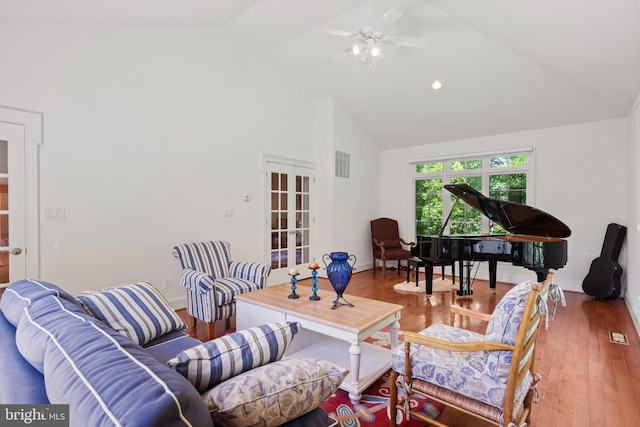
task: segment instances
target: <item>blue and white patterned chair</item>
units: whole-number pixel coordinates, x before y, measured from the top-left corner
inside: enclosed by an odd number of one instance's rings
[[[193,320],[191,327],[195,328],[197,318],[208,324],[208,338],[213,339],[214,325],[216,321],[226,319],[228,328],[230,318],[234,316],[236,311],[235,302],[236,295],[264,288],[271,269],[269,265],[261,263],[231,261],[229,241],[208,241],[204,242],[190,243],[175,246],[172,253],[180,262],[183,271],[180,283],[187,288],[187,311]]]
[[[475,332],[443,324],[433,324],[419,333],[404,332],[404,346],[398,346],[392,353],[391,398],[391,426],[396,426],[398,418],[414,416],[428,423],[434,421],[412,411],[406,396],[416,393],[472,415],[497,426],[523,426],[529,423],[532,403],[537,395],[535,387],[538,378],[534,371],[536,343],[540,327],[548,313],[546,299],[558,294],[553,283],[554,270],[550,270],[542,285],[528,281],[515,286],[499,301],[492,315],[480,314],[458,306],[452,306],[452,313],[462,314],[489,322],[485,335]]]

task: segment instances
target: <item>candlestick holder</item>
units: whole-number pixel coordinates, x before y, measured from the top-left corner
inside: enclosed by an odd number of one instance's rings
[[[296,299],[300,296],[296,294],[297,286],[296,287],[297,278],[296,276],[300,274],[298,273],[293,274],[289,273],[291,277],[290,282],[291,280],[291,285],[290,290],[291,288],[291,294],[287,295],[289,299]]]
[[[321,299],[322,298],[315,293],[318,291],[317,285],[318,283],[317,274],[318,276],[317,270],[319,267],[317,263],[313,263],[309,265],[309,269],[311,269],[312,281],[311,279],[312,285],[312,289],[313,295],[309,297],[309,300],[316,301]]]

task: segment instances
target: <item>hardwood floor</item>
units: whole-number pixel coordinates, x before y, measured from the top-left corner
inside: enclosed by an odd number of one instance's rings
[[[630,426],[640,426],[640,340],[624,301],[620,299],[608,302],[597,301],[582,293],[565,292],[567,307],[559,306],[555,319],[548,330],[542,330],[536,357],[536,371],[543,375],[538,387],[541,401],[533,406],[531,426]],[[420,331],[433,323],[449,323],[449,308],[452,298],[450,293],[436,293],[428,304],[424,293],[400,293],[393,290],[393,285],[406,277],[404,271],[388,270],[383,278],[379,269],[375,275],[370,270],[354,274],[345,293],[347,300],[348,294],[401,304],[405,307],[400,322],[402,330]],[[476,280],[473,286],[474,296],[458,299],[454,302],[481,312],[491,312],[496,304],[512,285],[498,282],[495,295],[490,291],[487,281]],[[483,426],[477,421],[451,410],[445,410],[438,420],[461,427]],[[327,279],[319,279],[319,293],[324,302],[335,295]],[[609,339],[609,331],[627,334],[629,345],[612,344]],[[471,321],[455,325],[483,333],[486,326],[484,322]],[[206,329],[201,322],[196,331],[190,331],[201,340],[206,339]],[[311,286],[310,279],[298,281],[298,286]],[[559,270],[556,282],[562,287],[562,271]],[[182,309],[181,316],[187,317]]]

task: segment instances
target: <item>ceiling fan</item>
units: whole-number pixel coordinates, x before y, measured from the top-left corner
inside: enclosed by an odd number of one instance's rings
[[[321,29],[322,33],[355,39],[355,43],[334,57],[329,59],[327,62],[333,62],[349,54],[356,56],[361,63],[371,66],[374,60],[381,61],[387,56],[382,47],[383,44],[410,47],[417,47],[422,48],[426,47],[426,40],[418,37],[396,36],[384,34],[403,14],[398,9],[388,9],[384,14],[381,19],[374,24],[372,13],[372,2],[369,0],[369,24],[360,28],[356,33],[327,27]]]

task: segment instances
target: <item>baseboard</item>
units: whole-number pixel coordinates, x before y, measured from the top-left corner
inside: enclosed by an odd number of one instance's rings
[[[625,295],[623,299],[634,324],[636,331],[636,336],[637,334],[640,338],[640,322],[636,313],[634,310],[634,307],[631,301],[628,300]]]
[[[182,297],[175,298],[168,300],[168,301],[172,308],[176,309],[174,310],[182,309],[187,307],[187,300],[186,296]]]

